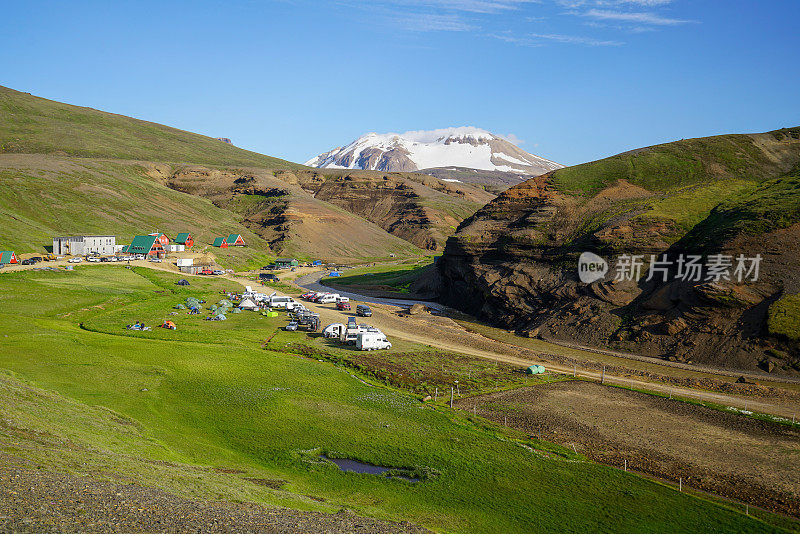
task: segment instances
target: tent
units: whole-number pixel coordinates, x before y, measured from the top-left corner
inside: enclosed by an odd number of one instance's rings
[[[531,365],[525,370],[526,374],[541,374],[545,372],[545,367],[541,365]]]
[[[213,317],[214,320],[218,320],[223,321],[221,320],[225,320],[228,318],[223,314],[219,314]]]
[[[247,299],[244,299],[239,303],[238,308],[248,310],[254,311],[259,309],[259,306],[249,298],[245,298]]]
[[[174,309],[182,310],[186,309],[186,306],[184,304],[180,303],[178,303],[178,304],[174,306]]]
[[[237,308],[233,308],[230,313],[241,313],[241,309]]]
[[[160,326],[163,328],[174,330],[176,330],[176,326],[174,322],[169,320],[167,320]]]
[[[178,285],[183,286],[187,286],[191,284],[187,281],[188,280],[183,279],[182,279],[175,283]]]

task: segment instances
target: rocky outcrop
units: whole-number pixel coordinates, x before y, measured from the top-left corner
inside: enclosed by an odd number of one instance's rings
[[[785,374],[800,374],[800,347],[786,327],[774,328],[769,317],[772,304],[800,292],[800,176],[796,170],[800,162],[800,128],[750,136],[728,136],[663,145],[598,162],[533,178],[508,190],[461,224],[437,263],[435,283],[444,302],[508,328],[541,336],[688,362]],[[705,271],[701,280],[678,278],[678,257],[700,255],[705,265],[713,255],[732,258],[761,256],[759,279],[738,281],[730,268],[730,279],[708,279]],[[594,283],[583,283],[578,276],[578,257],[588,250],[608,260],[609,272]],[[626,255],[642,257],[641,273],[626,280],[614,280]],[[673,265],[648,280],[648,264],[665,256]],[[654,166],[665,162],[667,154],[676,168],[677,183],[660,179],[670,173]],[[680,178],[686,161],[695,169],[689,183]],[[738,178],[746,166],[752,166],[751,179]],[[658,176],[637,169],[657,169]],[[634,169],[628,175],[616,169]]]

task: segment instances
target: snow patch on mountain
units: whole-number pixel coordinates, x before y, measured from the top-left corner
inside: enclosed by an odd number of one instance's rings
[[[367,133],[348,145],[331,150],[307,161],[306,165],[321,168],[356,169],[407,172],[448,166],[493,171],[509,172],[527,175],[536,175],[563,167],[562,165],[538,156],[527,153],[500,136],[475,127],[455,127],[425,131],[421,130],[388,134]]]

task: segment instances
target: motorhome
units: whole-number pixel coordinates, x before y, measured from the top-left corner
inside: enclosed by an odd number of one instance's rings
[[[392,348],[391,342],[389,342],[384,334],[379,331],[374,332],[369,331],[358,334],[356,341],[356,348],[359,350],[380,350]]]
[[[364,333],[383,334],[380,330],[370,325],[362,324],[354,327],[349,324],[345,331],[344,342],[346,344],[356,344],[358,336]]]
[[[330,293],[323,296],[316,300],[316,302],[322,304],[333,303],[337,302],[341,295],[337,294]]]

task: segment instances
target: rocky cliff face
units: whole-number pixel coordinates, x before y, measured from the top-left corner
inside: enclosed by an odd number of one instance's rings
[[[794,312],[800,288],[800,128],[755,135],[697,139],[657,146],[533,178],[504,192],[462,224],[448,243],[436,269],[442,301],[523,333],[689,362],[786,374],[800,374],[800,312]],[[587,250],[605,258],[610,270],[599,280],[586,284],[579,279],[578,259]],[[761,255],[759,279],[736,279],[737,257],[751,258]],[[699,256],[704,269],[698,281],[678,270],[680,257]],[[619,265],[635,255],[642,261],[641,272],[616,281]],[[707,275],[716,255],[730,260],[727,278]],[[655,265],[654,276],[648,281],[650,258],[668,261]]]

